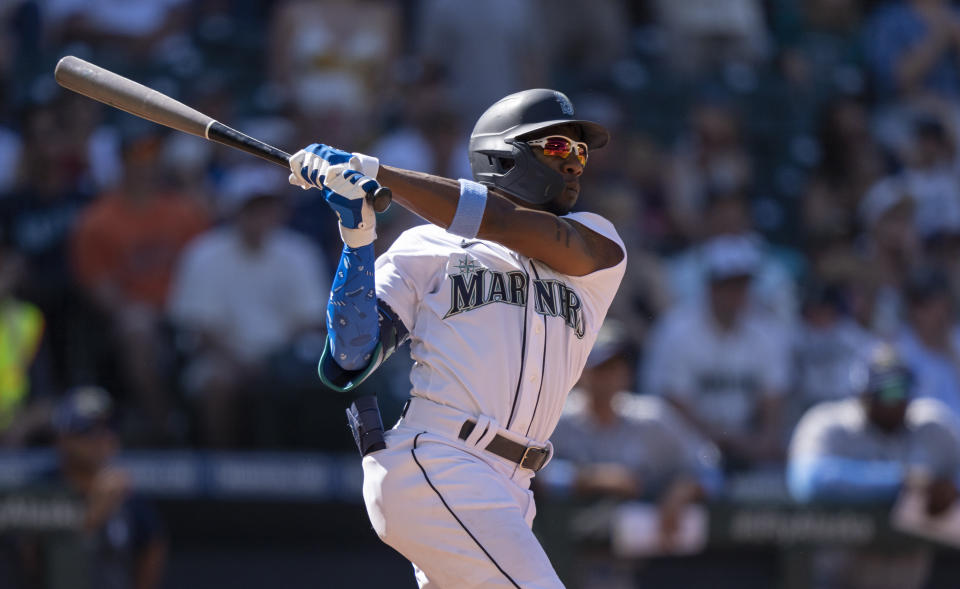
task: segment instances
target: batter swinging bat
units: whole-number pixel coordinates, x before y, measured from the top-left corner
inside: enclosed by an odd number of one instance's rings
[[[73,56],[65,56],[56,64],[55,79],[63,87],[108,105],[162,125],[245,151],[288,169],[290,154],[233,129],[163,94],[110,71]],[[382,186],[366,198],[372,199],[375,211],[382,212],[388,208],[393,197],[389,188]]]

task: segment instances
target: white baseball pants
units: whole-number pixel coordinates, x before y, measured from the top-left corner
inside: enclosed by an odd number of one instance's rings
[[[370,519],[379,537],[413,563],[419,587],[430,589],[513,588],[532,589],[563,589],[562,584],[531,529],[535,507],[529,484],[532,474],[507,461],[444,435],[425,430],[409,413],[396,427],[386,434],[387,448],[364,457],[364,497]]]

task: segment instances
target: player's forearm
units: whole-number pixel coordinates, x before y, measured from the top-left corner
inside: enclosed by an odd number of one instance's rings
[[[455,215],[459,199],[460,187],[457,181],[430,174],[381,165],[377,177],[381,184],[389,187],[393,193],[393,199],[399,204],[433,224],[443,228],[449,227]]]
[[[613,266],[622,259],[622,252],[618,246],[605,238],[599,238],[607,248],[601,252],[594,251],[597,245],[585,237],[579,226],[550,213],[521,206],[493,190],[489,190],[477,238],[501,244],[527,257],[541,261],[558,271],[568,275],[581,276],[602,268]],[[378,180],[393,191],[395,201],[428,221],[445,229],[450,227],[456,213],[460,197],[460,184],[456,181],[428,174],[380,165]]]

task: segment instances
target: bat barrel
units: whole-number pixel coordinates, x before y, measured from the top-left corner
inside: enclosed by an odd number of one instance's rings
[[[202,137],[213,119],[164,94],[115,73],[73,56],[65,56],[57,64],[55,70],[55,79],[63,87],[103,103],[165,126]]]

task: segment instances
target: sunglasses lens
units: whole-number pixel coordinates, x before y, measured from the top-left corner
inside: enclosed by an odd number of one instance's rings
[[[587,158],[587,148],[585,144],[581,143],[573,144],[568,138],[560,136],[546,137],[543,147],[543,153],[548,156],[554,156],[566,159],[575,148],[576,150],[577,158],[581,165],[585,165]]]
[[[571,144],[565,137],[548,137],[544,146],[543,147],[544,154],[550,156],[568,157],[571,151]]]

